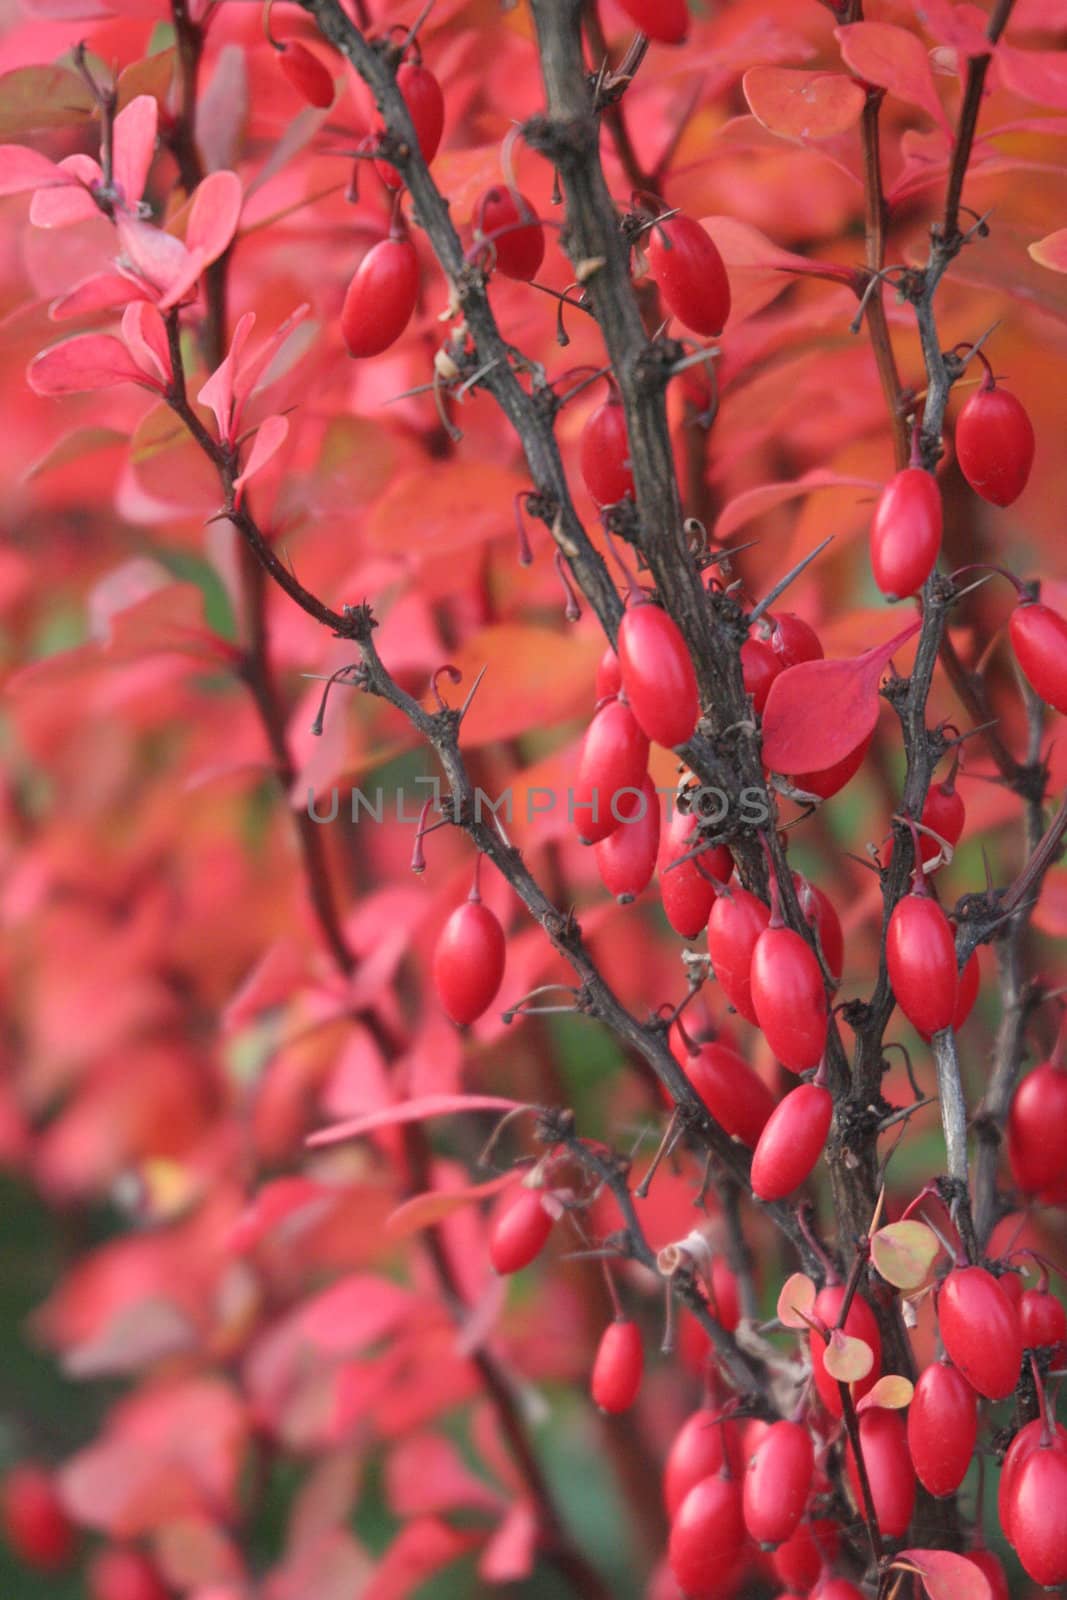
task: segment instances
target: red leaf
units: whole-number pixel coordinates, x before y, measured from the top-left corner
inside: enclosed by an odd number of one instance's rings
[[[314,1346],[318,1352],[333,1356],[354,1354],[385,1337],[412,1313],[414,1299],[410,1292],[386,1278],[360,1273],[343,1279],[303,1304],[295,1318],[301,1339]]]
[[[122,319],[122,337],[129,351],[146,377],[152,382],[168,386],[173,377],[168,339],[165,323],[158,309],[148,301],[140,300],[127,306]]]
[[[760,123],[770,131],[788,138],[814,140],[833,138],[848,131],[859,119],[867,98],[861,85],[843,74],[807,71],[759,65],[744,74],[742,87],[750,108]]]
[[[235,1254],[245,1254],[254,1249],[268,1234],[286,1242],[302,1227],[312,1226],[343,1197],[343,1191],[297,1176],[280,1178],[264,1186],[256,1195],[253,1202],[233,1223],[226,1240],[227,1247]]]
[[[42,186],[34,193],[30,208],[30,221],[34,226],[44,229],[68,226],[96,216],[99,210],[89,188],[102,180],[102,170],[94,159],[82,153],[76,153],[63,159],[58,165],[57,172],[64,175],[60,182]]]
[[[143,194],[154,155],[158,120],[158,103],[153,96],[141,95],[133,99],[115,118],[113,133],[113,163],[114,183],[126,208],[132,210]]]
[[[535,1560],[540,1531],[537,1517],[528,1501],[523,1499],[514,1502],[486,1546],[479,1564],[479,1574],[489,1584],[517,1583],[530,1576]]]
[[[510,1172],[481,1184],[453,1189],[432,1189],[414,1196],[397,1207],[387,1218],[386,1231],[390,1238],[403,1238],[434,1225],[458,1209],[495,1194],[518,1179],[518,1172]]]
[[[12,195],[32,191],[46,184],[52,185],[64,183],[64,179],[57,165],[39,152],[17,144],[0,144],[0,196]]]
[[[1002,85],[1023,97],[1039,104],[1060,109],[1067,108],[1067,58],[1062,51],[1026,51],[1002,44],[997,54]]]
[[[955,4],[950,0],[913,0],[918,21],[941,43],[948,45],[968,56],[990,53],[990,45],[985,33],[985,17],[974,6]]]
[[[91,334],[68,340],[43,352],[32,361],[27,372],[27,381],[34,392],[43,396],[57,396],[88,392],[132,382],[144,385],[150,383],[123,343],[113,335]]]
[[[886,23],[860,22],[839,27],[835,31],[845,63],[861,78],[882,87],[897,97],[923,108],[951,137],[951,129],[938,96],[927,52],[920,39],[907,29]]]
[[[941,1550],[909,1549],[901,1552],[892,1565],[907,1563],[920,1573],[929,1600],[993,1600],[992,1589],[988,1579],[975,1564],[964,1556]]]
[[[234,482],[235,504],[239,509],[246,483],[267,464],[282,446],[289,432],[289,423],[287,417],[280,415],[273,415],[266,418],[257,430],[252,447],[243,470]]]
[[[846,758],[873,730],[878,719],[880,682],[891,657],[920,630],[918,619],[892,639],[854,658],[810,661],[785,670],[773,681],[763,716],[763,754],[768,767],[783,774],[818,772]]]
[[[327,1145],[383,1128],[429,1119],[437,1116],[488,1110],[504,1112],[516,1109],[523,1103],[502,1097],[487,1095],[430,1095],[417,1100],[403,1102],[323,1130],[310,1136],[308,1144],[315,1147]]]
[[[500,1495],[467,1467],[454,1444],[438,1434],[423,1433],[411,1436],[393,1448],[388,1457],[385,1475],[386,1493],[390,1509],[401,1519],[469,1508],[498,1512],[500,1505]]]
[[[201,250],[205,266],[217,259],[229,245],[236,230],[242,203],[242,190],[239,178],[232,171],[220,171],[211,174],[198,186],[191,205],[185,237],[187,248],[191,251]]]
[[[407,1525],[393,1541],[374,1574],[361,1592],[361,1600],[407,1600],[429,1577],[457,1560],[480,1542],[480,1535],[458,1532],[437,1518],[422,1518]]]
[[[99,311],[123,307],[136,300],[143,299],[145,295],[144,287],[116,272],[97,273],[80,281],[67,293],[54,300],[49,309],[50,318],[56,322],[78,319],[92,315]]]
[[[791,499],[804,496],[819,489],[833,489],[851,487],[873,491],[881,490],[882,485],[874,480],[843,475],[824,469],[817,468],[789,481],[764,484],[739,494],[724,507],[715,524],[714,535],[717,542],[723,542],[741,527],[763,513]]]

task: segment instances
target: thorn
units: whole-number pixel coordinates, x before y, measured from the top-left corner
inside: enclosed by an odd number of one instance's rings
[[[468,711],[475,695],[485,674],[488,669],[488,664],[485,664],[480,670],[459,712],[459,721],[462,722]]]
[[[834,536],[830,535],[788,572],[757,605],[749,616],[749,625],[759,619],[785,590],[833,541]]]

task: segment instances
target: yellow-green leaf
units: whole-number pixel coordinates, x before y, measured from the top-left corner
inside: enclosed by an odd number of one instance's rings
[[[886,1225],[875,1233],[871,1241],[871,1252],[874,1265],[882,1277],[896,1288],[911,1291],[922,1286],[940,1249],[938,1238],[929,1227],[919,1221],[907,1220]]]

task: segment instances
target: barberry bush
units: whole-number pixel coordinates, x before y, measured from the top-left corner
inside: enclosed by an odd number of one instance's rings
[[[3,435],[3,1074],[0,1080],[8,1375],[1,1389],[6,1593],[111,1600],[363,1600],[506,1594],[661,1600],[1001,1600],[1067,1584],[1067,1430],[1055,1418],[1067,1333],[1062,1293],[1067,1166],[1065,1038],[1067,589],[1063,563],[1067,73],[1063,0],[519,0],[275,0],[25,0],[0,43]]]

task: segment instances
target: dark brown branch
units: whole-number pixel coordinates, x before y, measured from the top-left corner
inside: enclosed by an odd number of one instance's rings
[[[866,264],[870,275],[880,274],[885,267],[887,218],[881,163],[879,116],[883,93],[869,88],[860,123],[864,175]],[[886,316],[883,285],[880,280],[869,286],[865,312],[870,339],[891,424],[897,469],[907,466],[910,455],[910,444],[904,396]]]
[[[946,247],[957,246],[960,240],[958,220],[964,182],[969,164],[991,55],[974,56],[969,60],[951,167],[947,187],[944,216],[941,228],[941,240]],[[1014,0],[997,0],[986,30],[990,44],[996,44],[1005,30],[1014,6]]]

